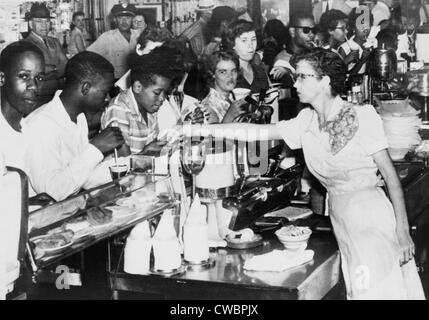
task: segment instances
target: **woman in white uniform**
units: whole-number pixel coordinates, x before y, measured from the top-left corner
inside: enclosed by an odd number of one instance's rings
[[[303,148],[307,166],[312,173],[328,189],[331,220],[342,258],[342,268],[346,285],[348,299],[425,299],[421,283],[413,257],[415,248],[410,236],[402,188],[393,165],[387,151],[388,144],[385,137],[381,120],[371,105],[357,106],[342,100],[338,94],[343,91],[346,74],[346,68],[338,54],[322,49],[315,49],[295,59],[296,79],[295,85],[301,102],[311,104],[313,108],[307,108],[301,111],[296,118],[271,125],[241,124],[194,125],[191,130],[193,135],[198,134],[244,140],[283,139],[293,149]],[[377,174],[378,169],[381,172],[390,195],[391,203],[379,186]]]

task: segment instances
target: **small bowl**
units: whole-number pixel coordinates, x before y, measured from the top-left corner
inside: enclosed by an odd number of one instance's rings
[[[286,226],[276,231],[275,233],[278,239],[283,245],[286,249],[293,250],[298,250],[302,248],[305,248],[312,233],[311,229],[307,227],[293,227],[294,231],[299,231],[303,234],[297,235],[292,235],[291,232],[292,228],[290,226]]]

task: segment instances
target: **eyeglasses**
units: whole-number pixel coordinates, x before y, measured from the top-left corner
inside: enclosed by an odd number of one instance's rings
[[[306,34],[310,33],[310,31],[314,34],[316,34],[318,30],[317,27],[300,26],[296,26],[293,28],[298,28],[302,29],[304,34]]]
[[[315,74],[311,74],[295,73],[292,77],[293,81],[296,82],[299,80],[306,80],[308,78],[320,78],[323,76]]]

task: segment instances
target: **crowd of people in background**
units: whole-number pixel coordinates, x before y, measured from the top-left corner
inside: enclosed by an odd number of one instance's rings
[[[88,142],[97,137],[101,131],[114,127],[121,133],[124,142],[120,149],[120,154],[138,153],[151,148],[159,131],[184,122],[201,123],[213,123],[232,122],[249,109],[248,102],[234,94],[234,89],[241,88],[247,89],[256,94],[275,85],[286,89],[279,96],[279,120],[294,118],[306,104],[300,102],[293,84],[298,77],[291,61],[294,57],[317,47],[332,51],[342,59],[351,75],[366,72],[367,60],[373,48],[382,45],[396,50],[398,58],[411,59],[413,54],[413,38],[415,31],[425,20],[426,7],[416,0],[405,1],[401,7],[393,7],[393,1],[381,0],[361,0],[359,8],[351,8],[343,1],[337,0],[315,3],[312,14],[293,15],[286,27],[281,20],[271,19],[259,30],[250,19],[242,19],[239,13],[231,7],[207,5],[198,8],[198,21],[176,37],[166,28],[149,23],[144,15],[132,5],[115,5],[111,11],[116,27],[104,33],[89,45],[85,24],[84,12],[74,12],[68,51],[64,52],[59,40],[48,36],[50,23],[50,12],[43,3],[34,3],[29,14],[30,33],[23,41],[33,45],[30,51],[34,55],[43,56],[43,72],[32,80],[31,92],[37,91],[37,101],[33,101],[30,110],[11,112],[2,109],[3,115],[14,130],[20,132],[20,126],[14,121],[26,119],[31,112],[44,104],[42,108],[67,95],[74,70],[70,70],[72,62],[78,60],[90,70],[95,59],[90,52],[112,66],[112,85],[102,92],[104,104],[100,102],[103,107],[84,108],[78,109],[85,114]],[[35,192],[45,191],[40,182],[34,180]],[[95,87],[90,85],[82,89],[84,98]],[[88,76],[93,80],[95,72],[79,74],[78,80]],[[2,97],[2,106],[9,105],[5,93]],[[70,107],[67,102],[62,101],[66,109]]]
[[[29,16],[30,33],[24,40],[10,44],[0,54],[0,137],[0,150],[5,157],[6,165],[22,169],[29,177],[31,195],[46,193],[58,201],[85,189],[103,184],[111,180],[109,167],[114,160],[113,151],[120,157],[160,149],[166,142],[161,139],[163,130],[186,123],[210,125],[218,123],[231,123],[251,108],[243,96],[237,96],[235,89],[247,89],[249,93],[257,94],[272,87],[282,88],[279,92],[279,120],[292,120],[282,123],[282,136],[285,141],[298,148],[304,135],[303,124],[311,120],[312,131],[316,132],[323,124],[313,120],[314,110],[301,110],[310,104],[316,109],[319,119],[326,120],[331,106],[338,111],[344,107],[342,98],[346,76],[365,73],[369,56],[374,48],[381,46],[395,50],[398,57],[411,61],[415,55],[414,45],[416,29],[427,20],[427,8],[417,0],[402,1],[402,6],[395,6],[392,0],[361,0],[359,8],[351,8],[342,0],[317,2],[312,13],[292,16],[287,27],[279,20],[269,20],[261,31],[249,18],[244,19],[231,7],[200,6],[198,10],[199,20],[177,37],[165,28],[152,24],[132,5],[115,5],[111,11],[116,27],[104,33],[90,45],[87,40],[83,12],[75,12],[67,56],[58,40],[49,36],[50,12],[43,3],[34,3]],[[386,150],[386,145],[379,130],[371,139],[372,128],[367,125],[359,129],[365,145],[374,147],[370,151],[355,144],[357,161],[365,158],[373,182],[378,167],[399,200],[394,201],[396,219],[401,222],[406,216],[399,185]],[[408,234],[408,223],[402,222],[399,236],[406,263],[412,259],[414,248]],[[318,157],[324,152],[312,152],[316,175],[321,172],[319,180],[341,186],[343,177],[324,177],[324,167]],[[355,266],[357,254],[348,248],[350,241],[342,237],[338,230],[344,231],[339,221],[337,231],[343,256]],[[380,122],[374,111],[358,114],[363,123],[372,123],[380,130]],[[392,211],[385,199],[378,197],[376,201],[388,215]],[[324,143],[313,141],[303,149],[316,150]],[[399,283],[401,276],[393,272],[391,276],[401,288],[401,297],[406,295]],[[376,260],[381,250],[371,251],[366,260]],[[349,296],[354,296],[352,280],[346,278]],[[419,297],[420,291],[414,268],[411,273]],[[339,198],[338,213],[344,207],[354,214]],[[377,274],[382,278],[385,269],[377,265]],[[396,245],[390,239],[386,246],[396,251]],[[344,275],[353,274],[343,262]],[[271,125],[272,136],[279,137],[279,132]],[[388,258],[394,265],[396,257],[393,251]],[[388,280],[382,294],[391,291]],[[365,241],[358,235],[353,235],[354,240]],[[394,230],[388,229],[389,235],[395,237]],[[393,271],[400,272],[399,265]],[[377,226],[386,224],[382,221]]]

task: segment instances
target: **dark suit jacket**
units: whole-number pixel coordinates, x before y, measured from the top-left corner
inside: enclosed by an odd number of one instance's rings
[[[45,61],[46,67],[46,71],[47,73],[53,70],[54,65],[60,77],[64,75],[66,63],[67,63],[67,58],[63,51],[63,50],[59,41],[57,38],[49,37],[46,38],[47,45],[37,36],[31,31],[28,36],[24,40],[32,43],[39,47],[43,53]]]
[[[65,68],[67,62],[67,58],[64,53],[60,43],[58,39],[51,37],[47,37],[46,43],[32,32],[30,32],[28,36],[23,40],[35,44],[43,53],[45,61],[45,68],[46,78],[41,85],[39,96],[39,103],[42,104],[49,102],[53,97],[56,91],[62,88],[64,80]]]

